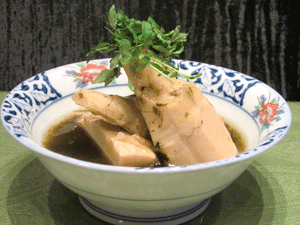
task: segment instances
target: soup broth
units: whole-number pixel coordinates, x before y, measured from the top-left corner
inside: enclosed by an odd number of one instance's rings
[[[49,130],[45,133],[42,143],[43,147],[47,148],[47,149],[60,154],[77,159],[95,163],[110,165],[111,164],[103,152],[95,142],[89,136],[84,130],[74,122],[78,115],[75,111],[69,115],[61,121],[51,126]],[[229,132],[232,138],[240,153],[247,150],[247,142],[240,131],[232,124],[225,120],[224,121],[225,125]],[[155,163],[154,167],[161,166],[165,166],[169,164],[164,163]],[[159,154],[156,156],[164,161],[164,156]]]

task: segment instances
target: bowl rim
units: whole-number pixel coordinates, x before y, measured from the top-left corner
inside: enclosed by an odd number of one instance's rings
[[[11,132],[5,125],[4,127],[3,109],[5,101],[8,97],[21,83],[7,93],[1,105],[1,118],[3,126],[10,135],[21,144],[33,151],[38,155],[45,156],[55,160],[61,161],[65,163],[70,164],[74,166],[79,166],[88,169],[110,172],[119,173],[138,173],[138,174],[142,173],[149,174],[176,173],[180,172],[181,173],[193,171],[210,169],[237,163],[245,160],[250,159],[269,149],[279,142],[287,133],[291,125],[292,116],[291,111],[285,99],[282,98],[286,107],[285,112],[288,116],[286,127],[282,134],[278,139],[267,146],[258,146],[254,148],[248,150],[235,156],[215,161],[197,164],[181,166],[155,167],[131,167],[108,165],[101,164],[85,161],[60,154],[47,149],[35,143],[30,139],[26,137],[17,137],[11,133]],[[248,76],[248,75],[238,72],[234,70],[223,67],[205,63],[201,63],[202,64],[209,65],[228,70],[229,71],[240,73],[241,75]],[[47,70],[46,72],[50,71],[54,69],[64,67],[73,64],[86,62],[87,61],[82,61],[64,65]],[[259,81],[270,88],[273,92],[282,97],[278,92],[263,82]],[[174,61],[185,61],[193,63],[199,63],[195,61],[177,59]],[[110,60],[110,58],[103,58],[99,59],[95,59],[90,61],[105,60]],[[22,82],[32,79],[35,76],[32,76]],[[51,104],[45,107],[45,108],[49,107]],[[257,79],[252,77],[253,79],[257,80]]]

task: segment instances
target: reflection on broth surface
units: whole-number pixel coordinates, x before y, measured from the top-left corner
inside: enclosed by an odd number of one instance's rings
[[[107,158],[103,152],[95,142],[89,136],[82,127],[79,126],[74,122],[78,115],[76,112],[67,116],[61,121],[55,124],[48,129],[44,136],[42,143],[43,147],[44,147],[54,152],[77,159],[78,159],[90,162],[111,165],[110,161]],[[225,125],[229,132],[232,138],[240,153],[247,150],[247,142],[245,138],[239,130],[232,124],[224,120]],[[152,166],[165,166],[169,164],[165,163],[157,163]],[[163,155],[158,154],[158,158],[165,160]]]

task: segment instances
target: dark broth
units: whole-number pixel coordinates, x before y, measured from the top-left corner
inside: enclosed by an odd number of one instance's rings
[[[46,148],[57,153],[74,158],[95,163],[106,164],[110,164],[109,161],[98,146],[94,141],[84,130],[84,129],[77,125],[74,121],[76,117],[75,115],[72,115],[51,127],[46,133],[43,140],[42,145]]]
[[[231,136],[231,137],[237,148],[240,154],[241,153],[247,151],[248,145],[247,147],[247,142],[246,138],[245,138],[240,130],[233,124],[229,122],[224,119],[224,123]]]
[[[110,164],[108,160],[103,153],[101,149],[97,145],[79,125],[78,127],[74,121],[75,117],[76,119],[76,114],[71,114],[64,119],[60,122],[52,126],[46,133],[43,138],[42,145],[46,148],[57,153],[74,158],[95,163],[106,164]],[[239,152],[243,152],[247,150],[247,142],[240,131],[232,124],[225,120],[224,121],[225,125],[230,133],[233,140],[239,151]],[[158,164],[152,166],[163,166]]]

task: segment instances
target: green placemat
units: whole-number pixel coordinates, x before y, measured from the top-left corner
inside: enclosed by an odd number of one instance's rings
[[[300,124],[300,102],[288,102],[292,112],[292,125],[287,135],[275,146],[268,151],[258,156],[250,167],[231,185],[219,194],[213,196],[210,204],[203,214],[186,224],[235,224],[240,225],[273,224],[288,225],[300,224]],[[21,145],[8,134],[0,121],[0,221],[0,225],[21,224],[86,224],[106,224],[87,213],[80,204],[76,194],[66,188],[56,180],[41,164],[33,153]],[[7,93],[0,91],[0,102],[2,102]]]

